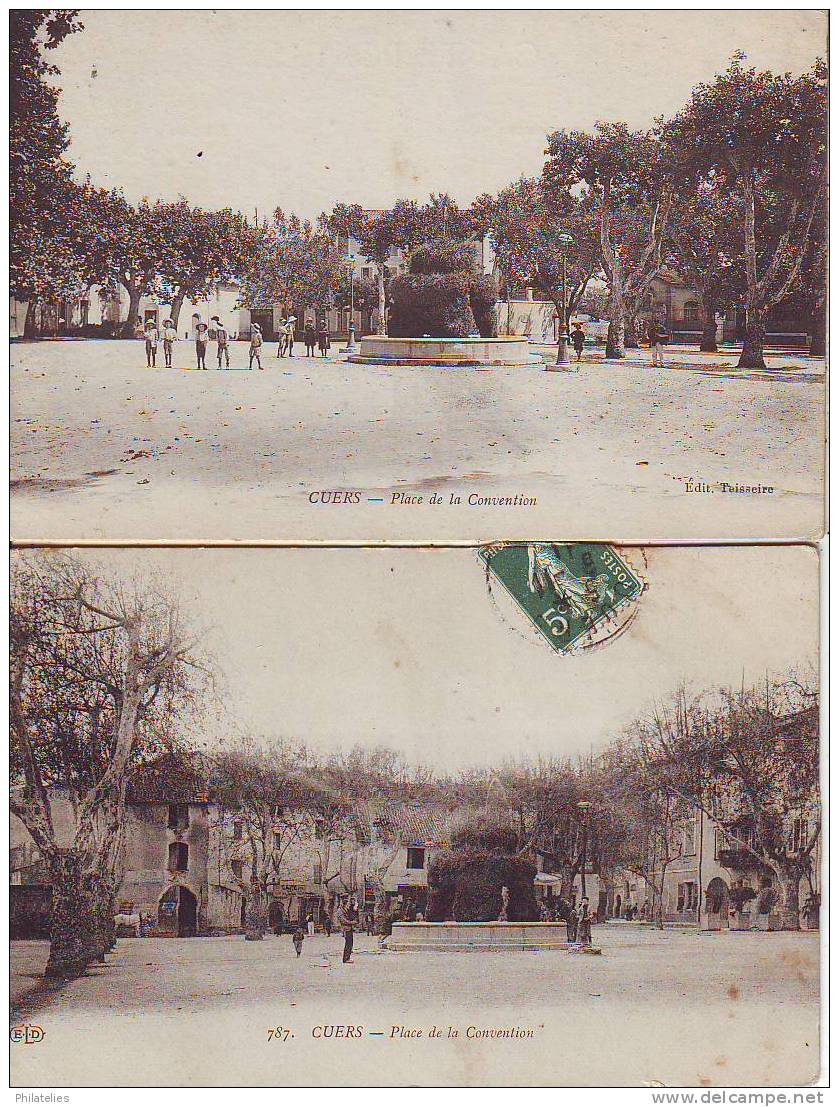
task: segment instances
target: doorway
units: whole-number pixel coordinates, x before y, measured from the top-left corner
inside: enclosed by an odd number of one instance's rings
[[[196,935],[197,929],[197,900],[194,894],[185,887],[181,885],[180,890],[177,913],[178,931],[178,937],[192,937]]]
[[[707,929],[712,930],[728,929],[729,923],[729,893],[727,884],[720,877],[715,877],[709,883],[706,891],[705,900],[707,923]]]
[[[191,937],[196,936],[198,908],[196,897],[189,889],[181,885],[172,885],[163,895],[158,904],[158,929],[164,935],[183,937]]]

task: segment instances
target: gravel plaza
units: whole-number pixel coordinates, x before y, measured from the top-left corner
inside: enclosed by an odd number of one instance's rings
[[[192,343],[177,343],[174,368],[145,368],[142,344],[123,340],[19,343],[12,346],[12,533],[18,540],[280,540],[305,535],[324,539],[483,540],[548,532],[628,541],[812,538],[822,531],[824,361],[793,355],[770,357],[770,371],[736,371],[736,353],[707,355],[672,347],[666,369],[651,368],[646,348],[623,362],[606,363],[594,352],[572,373],[530,368],[457,369],[350,365],[337,350],[328,358],[276,358],[273,345],[263,349],[264,371],[195,371]],[[348,503],[321,502],[323,491],[351,492]],[[247,347],[236,343],[231,366],[247,366]],[[493,505],[493,497],[517,497],[526,506]],[[549,362],[556,354],[547,346],[538,350]]]
[[[819,1053],[819,935],[815,933],[701,933],[692,929],[656,930],[635,924],[610,923],[594,928],[602,957],[560,951],[484,953],[399,953],[379,951],[377,939],[358,935],[353,964],[341,965],[341,935],[308,937],[298,961],[288,934],[248,943],[241,936],[192,939],[122,939],[105,965],[51,993],[30,992],[47,954],[47,943],[12,943],[13,992],[22,1004],[18,1020],[37,1024],[45,1031],[42,1043],[12,1045],[12,1086],[146,1084],[263,1086],[287,1082],[434,1085],[436,1073],[446,1071],[455,1085],[525,1084],[568,1085],[763,1086],[806,1083],[817,1076]]]

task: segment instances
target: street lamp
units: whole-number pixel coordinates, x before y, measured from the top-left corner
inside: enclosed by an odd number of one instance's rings
[[[348,341],[346,347],[346,353],[352,353],[356,351],[355,338],[354,307],[354,270],[355,256],[350,254],[348,258],[350,265],[350,292],[351,296],[350,317],[348,331]]]
[[[576,805],[581,814],[582,824],[582,852],[581,875],[581,898],[585,898],[587,894],[586,889],[586,867],[587,835],[588,825],[587,814],[591,805],[590,801],[581,800]]]
[[[570,365],[567,349],[567,333],[568,329],[567,306],[567,250],[574,242],[573,236],[564,232],[559,234],[557,239],[561,249],[562,281],[561,287],[562,291],[561,295],[562,311],[559,323],[558,347],[556,365],[566,368]]]

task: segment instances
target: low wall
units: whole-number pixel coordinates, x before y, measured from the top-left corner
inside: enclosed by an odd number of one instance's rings
[[[434,950],[449,952],[485,950],[568,949],[568,944],[565,923],[547,922],[520,923],[516,922],[487,922],[483,923],[453,922],[420,922],[416,923],[394,923],[391,936],[387,940],[387,948],[395,951]]]
[[[372,335],[361,337],[359,354],[349,358],[351,362],[429,365],[529,365],[532,361],[528,340],[520,337],[490,338],[405,338]]]

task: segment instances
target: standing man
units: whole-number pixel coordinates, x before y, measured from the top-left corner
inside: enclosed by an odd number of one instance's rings
[[[663,321],[654,317],[650,322],[648,333],[649,343],[654,352],[653,363],[653,367],[663,367],[664,346],[669,337]]]
[[[147,367],[156,367],[156,352],[159,338],[159,334],[157,326],[153,319],[149,319],[146,323],[144,332],[147,361]]]
[[[252,369],[255,359],[260,370],[262,369],[261,362],[261,355],[260,351],[263,343],[261,329],[258,324],[253,323],[251,327],[249,358],[249,369]]]
[[[354,932],[354,928],[356,921],[356,914],[352,899],[348,899],[339,910],[338,921],[344,935],[344,947],[342,959],[343,963],[351,963],[352,959]]]
[[[571,342],[576,354],[577,362],[581,361],[583,349],[585,344],[585,333],[580,322],[573,323],[573,330],[571,334]]]
[[[165,367],[172,367],[172,360],[173,344],[177,337],[177,331],[172,320],[167,318],[163,325],[163,343],[165,363]]]
[[[222,369],[222,360],[223,356],[225,360],[225,368],[229,368],[229,356],[228,335],[225,326],[220,320],[218,316],[214,316],[211,321],[214,325],[217,347],[218,368]]]

